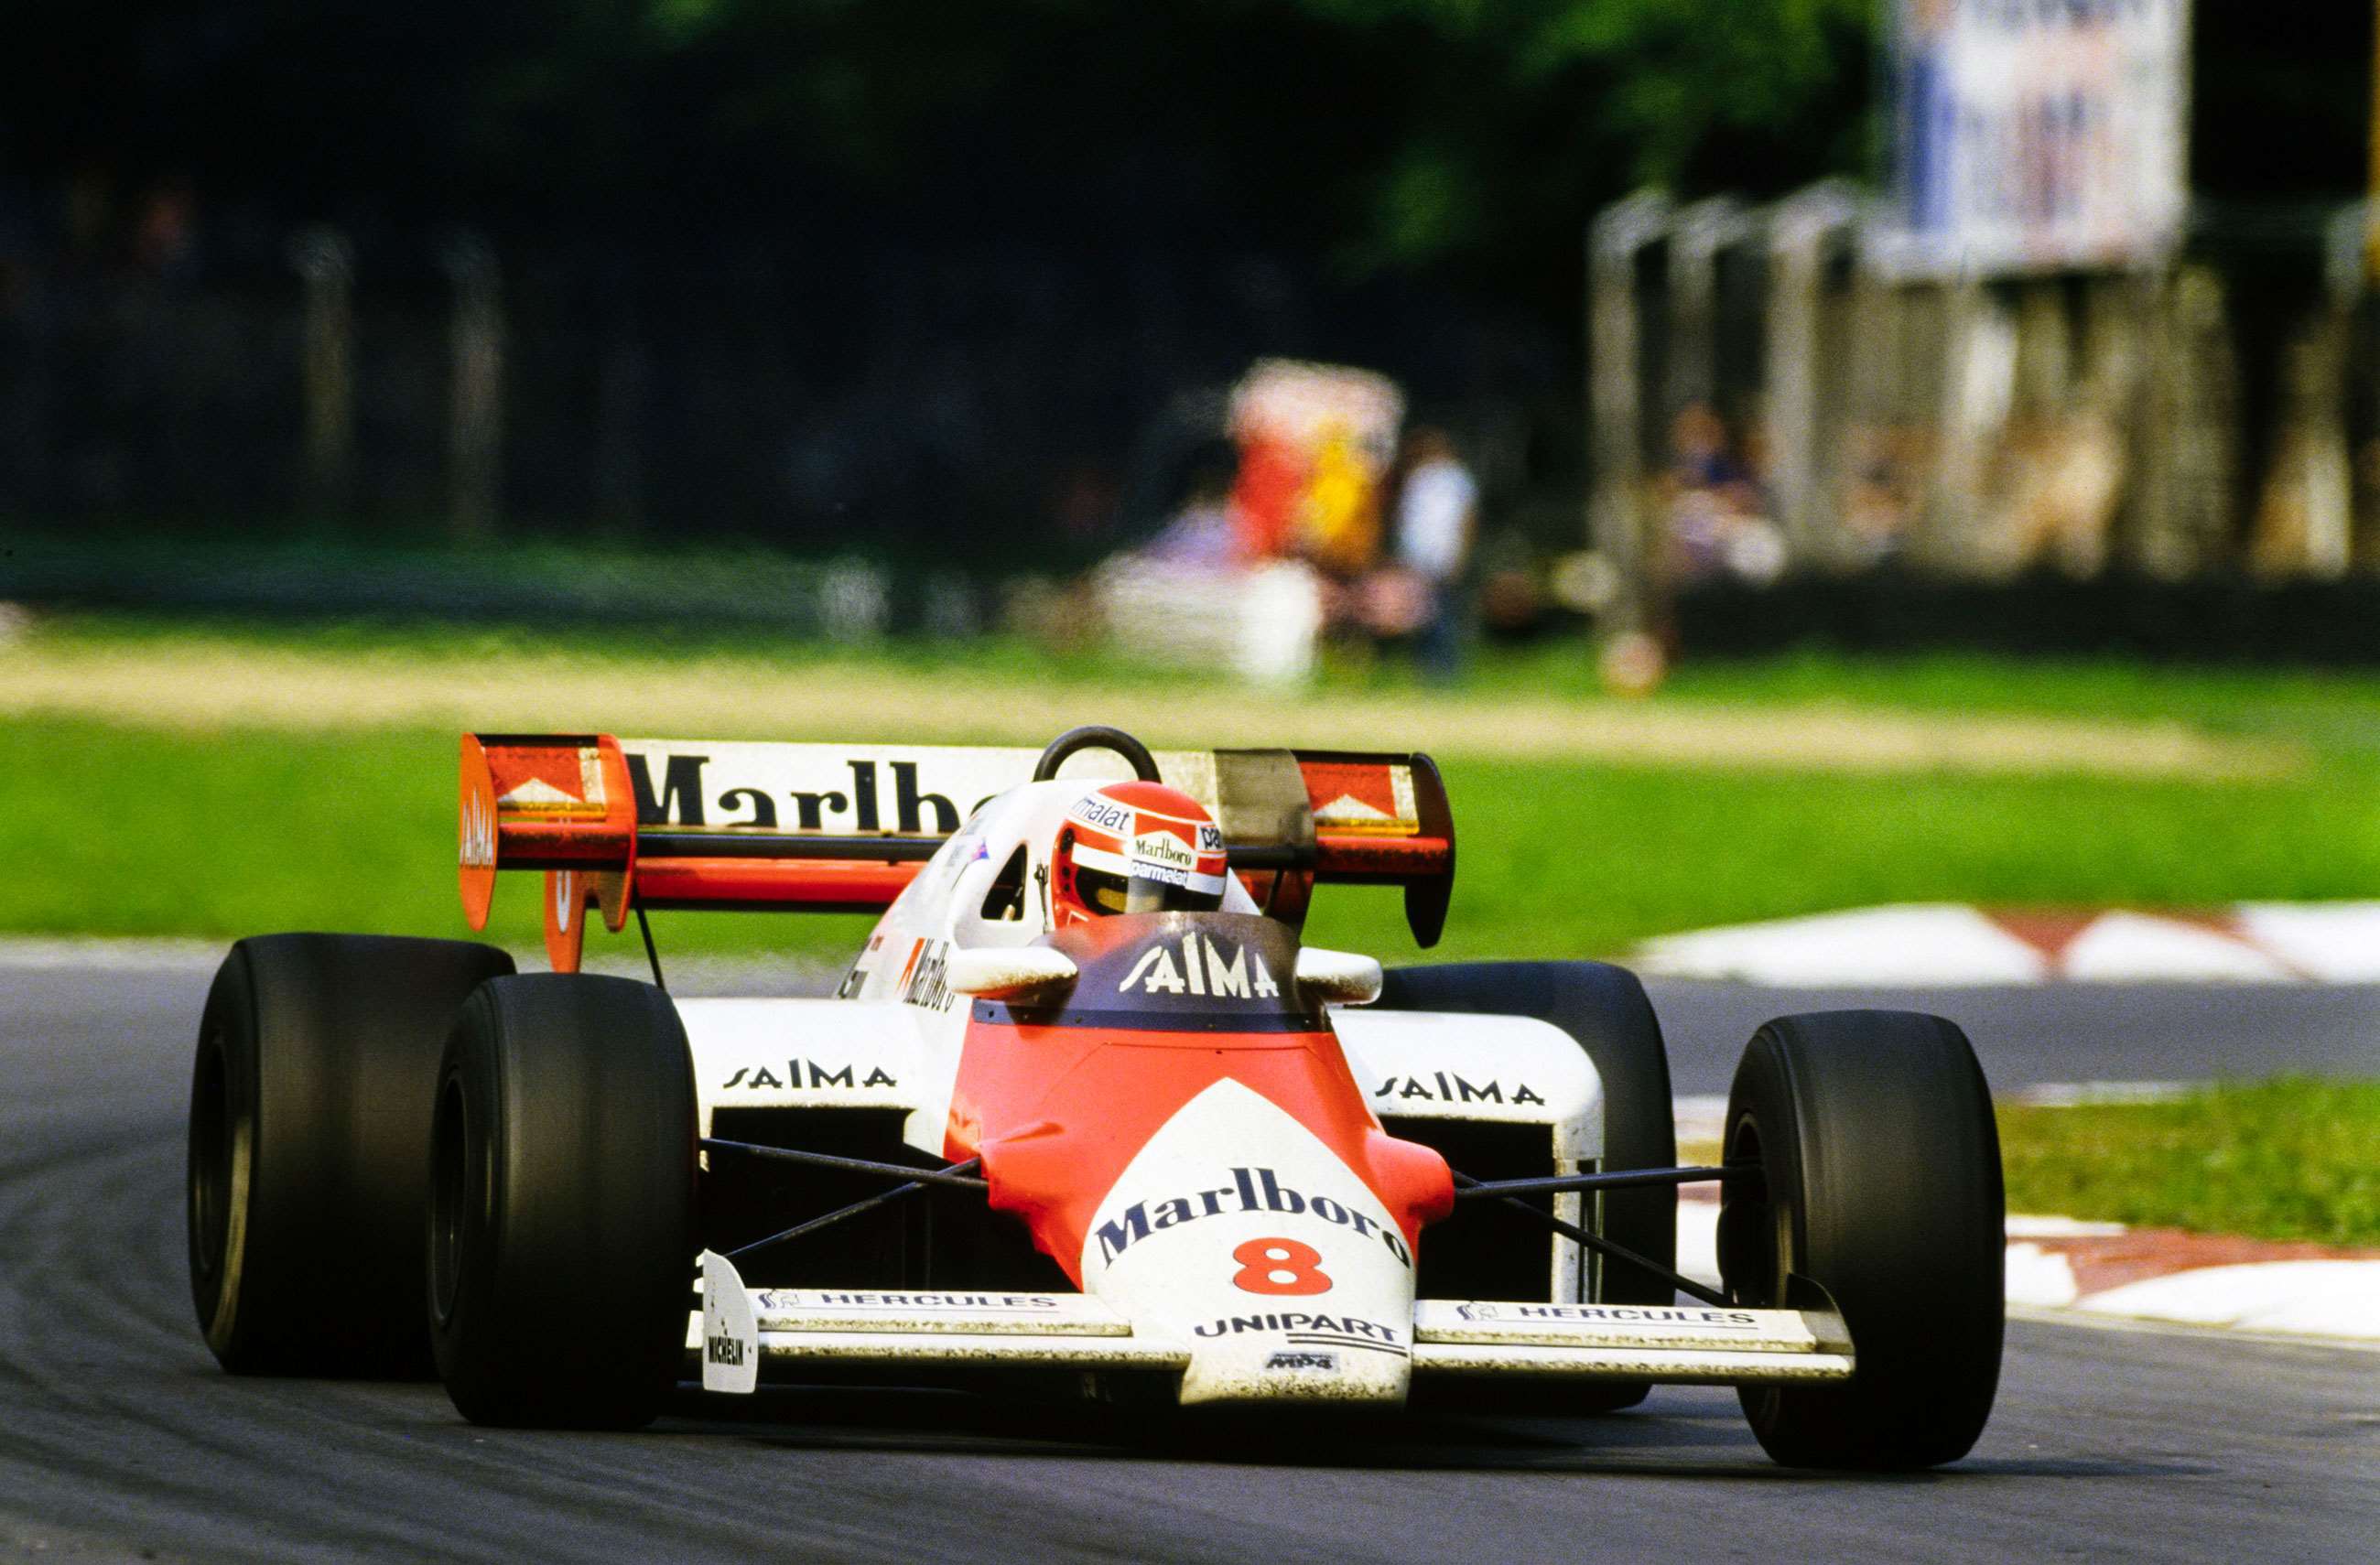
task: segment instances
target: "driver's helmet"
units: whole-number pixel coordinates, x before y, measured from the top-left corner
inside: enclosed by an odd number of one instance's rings
[[[1117,914],[1164,911],[1212,911],[1221,906],[1227,870],[1222,835],[1203,806],[1178,789],[1148,781],[1102,784],[1074,804],[1058,831],[1050,859],[1053,925],[1062,928]]]

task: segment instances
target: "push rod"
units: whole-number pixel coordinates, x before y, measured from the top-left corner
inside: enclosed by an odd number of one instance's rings
[[[1533,1217],[1555,1231],[1610,1258],[1633,1266],[1656,1279],[1667,1282],[1677,1291],[1712,1305],[1725,1307],[1732,1303],[1723,1292],[1714,1290],[1621,1244],[1571,1223],[1512,1195],[1504,1195],[1500,1198],[1508,1205]],[[1482,1183],[1456,1171],[1453,1175],[1458,1199]]]
[[[717,1138],[704,1138],[699,1145],[706,1151],[735,1153],[771,1160],[779,1160],[905,1182],[979,1190],[988,1188],[988,1181],[955,1171],[975,1166],[974,1160],[953,1169],[930,1170]]]
[[[724,1258],[734,1262],[751,1255],[796,1239],[885,1206],[926,1189],[926,1183],[914,1180],[728,1252]],[[950,1174],[966,1173],[979,1167],[980,1159],[973,1159],[939,1171]]]
[[[1684,1184],[1758,1176],[1759,1169],[1755,1163],[1723,1167],[1684,1167],[1667,1169],[1629,1170],[1503,1181],[1475,1183],[1457,1191],[1457,1199],[1479,1198],[1536,1193],[1575,1192]]]
[[[655,987],[666,993],[666,986],[650,929],[646,909],[640,902],[635,910],[644,947],[653,977]]]

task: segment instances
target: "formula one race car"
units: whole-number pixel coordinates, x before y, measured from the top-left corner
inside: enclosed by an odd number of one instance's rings
[[[2001,1345],[2001,1181],[1986,1086],[1963,1036],[1939,1018],[1878,1011],[1791,1016],[1758,1031],[1734,1078],[1721,1167],[1677,1167],[1664,1044],[1638,981],[1598,963],[1485,964],[1401,968],[1300,943],[1317,883],[1398,885],[1417,940],[1434,943],[1450,904],[1455,838],[1439,774],[1427,756],[1248,750],[1155,754],[1114,729],[1087,728],[1040,752],[475,734],[462,740],[460,882],[471,925],[483,928],[499,869],[544,869],[549,974],[517,976],[503,950],[456,941],[300,934],[240,940],[217,974],[200,1027],[191,1111],[188,1202],[194,1296],[209,1346],[233,1373],[412,1374],[434,1367],[465,1416],[497,1425],[638,1427],[697,1365],[706,1392],[750,1393],[761,1378],[1029,1388],[1136,1403],[1391,1410],[1412,1401],[1589,1413],[1633,1405],[1654,1381],[1735,1385],[1761,1445],[1784,1463],[1918,1468],[1965,1454],[1989,1415]],[[832,999],[671,999],[643,914],[679,907],[882,911]],[[1718,1289],[1676,1271],[1678,1187],[1719,1186]],[[577,972],[589,908],[642,929],[652,983]]]

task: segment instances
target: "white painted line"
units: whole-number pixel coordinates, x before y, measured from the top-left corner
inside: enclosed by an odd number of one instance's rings
[[[2029,1107],[2062,1108],[2082,1106],[2170,1103],[2212,1086],[2212,1082],[2153,1081],[2129,1082],[2088,1081],[2077,1083],[2035,1084],[2015,1090],[2011,1100]]]
[[[149,969],[176,971],[210,971],[221,962],[231,942],[185,940],[150,939],[11,937],[0,940],[0,966],[25,969],[96,968],[113,970]]]

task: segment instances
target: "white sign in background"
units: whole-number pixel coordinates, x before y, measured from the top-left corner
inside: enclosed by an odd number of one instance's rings
[[[2143,267],[2161,262],[2180,240],[2186,216],[2188,0],[1887,0],[1894,46],[1899,223],[1878,256],[1891,269],[1907,273],[1993,274],[2072,268]]]

